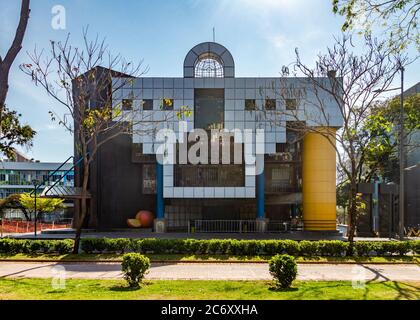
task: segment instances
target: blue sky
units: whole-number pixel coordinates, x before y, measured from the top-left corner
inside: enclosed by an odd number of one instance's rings
[[[50,40],[63,40],[69,32],[73,43],[80,44],[82,27],[89,25],[90,34],[105,37],[113,53],[120,53],[128,60],[138,62],[143,59],[150,69],[146,76],[158,76],[181,77],[183,60],[190,48],[201,42],[212,40],[212,28],[216,27],[216,41],[227,47],[231,52],[235,60],[237,77],[256,76],[278,76],[282,66],[291,62],[294,57],[294,50],[297,46],[303,58],[309,62],[314,60],[317,54],[333,42],[333,36],[339,34],[342,19],[331,13],[331,0],[127,0],[123,1],[93,0],[31,0],[31,15],[23,48],[11,70],[10,87],[7,104],[22,113],[22,121],[31,125],[38,132],[32,149],[22,151],[30,157],[43,161],[63,161],[73,153],[72,137],[66,131],[50,121],[48,111],[59,107],[41,89],[34,86],[29,79],[18,68],[19,64],[29,61],[25,51],[31,51],[34,47],[47,48]],[[0,54],[4,55],[13,38],[19,15],[20,1],[0,0]],[[52,15],[51,10],[54,5],[62,5],[66,10],[66,30],[54,30],[51,26]],[[409,87],[419,81],[420,64],[416,63],[407,69],[405,86]]]

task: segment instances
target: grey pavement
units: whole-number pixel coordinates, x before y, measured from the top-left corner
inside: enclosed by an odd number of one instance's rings
[[[271,279],[268,269],[268,264],[254,263],[225,263],[221,264],[209,263],[168,263],[162,264],[154,263],[145,279],[174,280],[267,280]],[[420,281],[420,266],[413,264],[395,264],[391,265],[365,264],[298,264],[298,280],[323,280],[327,281],[342,280],[350,280],[405,281]],[[122,279],[121,267],[119,263],[72,263],[0,262],[0,278],[52,278],[58,276],[63,276],[67,278],[92,279]]]

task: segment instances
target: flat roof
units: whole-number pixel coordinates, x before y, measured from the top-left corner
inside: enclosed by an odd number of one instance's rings
[[[60,167],[63,163],[45,162],[9,162],[5,161],[7,162],[0,162],[0,170],[19,170],[26,171],[24,170],[31,171],[53,171]],[[63,165],[63,166],[60,170],[60,171],[64,171],[69,170],[72,168],[73,164],[71,163],[67,163]]]

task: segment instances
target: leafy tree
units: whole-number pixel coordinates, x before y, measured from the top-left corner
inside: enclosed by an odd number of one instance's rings
[[[372,109],[371,113],[363,124],[362,130],[366,132],[370,137],[366,147],[366,158],[365,181],[368,182],[375,176],[381,176],[386,182],[398,180],[399,171],[399,157],[398,153],[399,145],[399,140],[395,138],[399,130],[400,114],[400,99],[398,97],[377,103]],[[419,147],[418,142],[411,141],[412,133],[420,129],[420,94],[408,96],[404,100],[404,127],[405,133],[406,149],[409,153],[413,149]]]
[[[14,151],[14,146],[18,145],[23,146],[32,146],[32,140],[36,133],[29,125],[21,125],[19,118],[22,116],[15,111],[9,110],[4,104],[0,111],[1,115],[0,122],[0,152],[6,155],[10,159],[14,159],[15,156]]]
[[[391,48],[398,50],[404,49],[411,43],[415,43],[420,52],[420,39],[418,21],[418,13],[420,10],[420,2],[417,0],[333,0],[333,12],[345,17],[345,21],[342,26],[342,31],[347,31],[350,29],[354,29],[358,26],[362,28],[361,33],[370,34],[375,25],[388,35],[388,43]]]
[[[30,217],[25,207],[23,207],[20,201],[20,195],[18,194],[12,194],[7,197],[3,199],[0,199],[0,218],[4,217],[5,210],[10,208],[15,209],[20,209],[24,214],[26,219],[30,221]]]
[[[51,198],[41,198],[37,197],[36,202],[36,209],[37,213],[51,213],[59,209],[64,208],[63,203],[65,199]],[[35,198],[29,194],[25,193],[20,195],[19,201],[21,204],[28,212],[33,213],[35,212]]]
[[[26,145],[31,146],[35,131],[31,129],[28,125],[22,125],[19,119],[21,115],[16,112],[9,109],[6,105],[6,99],[9,87],[9,75],[11,67],[21,49],[29,18],[30,9],[29,8],[30,0],[22,0],[19,23],[17,27],[15,36],[11,46],[4,57],[0,56],[0,152],[10,158],[14,158],[13,147],[15,145]]]

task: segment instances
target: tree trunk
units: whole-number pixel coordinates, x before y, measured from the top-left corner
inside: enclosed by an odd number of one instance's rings
[[[0,105],[1,111],[5,104],[5,102],[9,86],[8,83],[8,78],[10,69],[17,55],[21,49],[24,36],[29,18],[30,8],[29,10],[30,0],[22,0],[19,23],[17,28],[13,42],[6,54],[3,60],[0,56]]]
[[[356,230],[357,204],[356,195],[357,197],[357,184],[354,182],[351,183],[350,194],[350,198],[348,210],[349,223],[348,236],[349,248],[347,254],[348,255],[350,256],[354,254],[354,238]]]
[[[1,64],[0,66],[0,110],[3,111],[7,94],[9,88],[8,81],[9,72],[3,69],[5,69]]]
[[[87,194],[89,175],[89,163],[85,155],[83,163],[84,164],[83,171],[83,180],[82,187],[81,202],[79,218],[77,222],[76,234],[75,237],[74,241],[73,254],[78,254],[79,250],[80,242],[82,231],[82,229],[85,223],[87,215]]]

